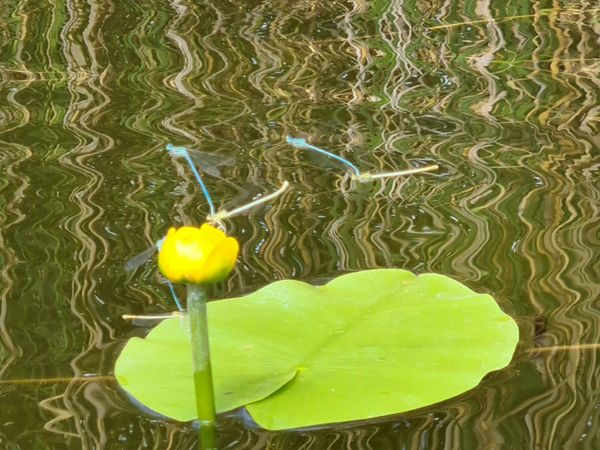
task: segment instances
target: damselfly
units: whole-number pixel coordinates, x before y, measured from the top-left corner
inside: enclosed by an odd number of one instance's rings
[[[258,198],[254,198],[251,202],[237,206],[233,205],[230,209],[224,209],[217,211],[211,196],[201,176],[201,172],[216,177],[221,177],[219,167],[225,165],[234,165],[234,159],[195,150],[191,151],[184,147],[177,147],[169,143],[166,148],[172,156],[184,158],[192,171],[210,208],[210,213],[207,217],[208,221],[224,228],[223,220],[245,213],[275,198],[285,191],[289,185],[287,181],[276,191]],[[125,270],[130,273],[143,265],[159,251],[164,238],[155,244],[132,258],[125,263]],[[245,195],[256,197],[256,189],[239,187],[240,192],[234,199],[239,201]],[[169,287],[179,309],[182,309],[173,285],[167,281]]]
[[[336,161],[344,166],[346,172],[350,172],[353,179],[363,182],[365,182],[383,178],[403,176],[417,173],[433,171],[439,169],[439,165],[433,165],[392,172],[385,172],[372,174],[369,172],[363,172],[354,164],[347,159],[333,153],[310,144],[305,139],[299,138],[294,138],[287,136],[287,143],[298,149],[304,149]]]

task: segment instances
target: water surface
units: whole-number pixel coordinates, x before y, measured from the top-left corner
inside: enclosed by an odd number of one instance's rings
[[[344,272],[383,267],[444,273],[481,292],[490,292],[519,323],[523,338],[511,367],[487,377],[477,389],[428,409],[371,421],[321,429],[272,433],[253,428],[242,413],[223,415],[220,420],[222,449],[386,450],[391,449],[597,449],[600,445],[600,363],[596,363],[600,333],[599,187],[600,155],[600,7],[593,1],[427,1],[423,0],[331,1],[59,1],[5,0],[0,11],[0,221],[0,449],[189,449],[197,436],[190,425],[157,419],[134,405],[111,379],[114,362],[127,337],[143,335],[148,329],[121,319],[123,314],[154,314],[174,309],[152,262],[133,274],[125,274],[123,262],[163,236],[170,225],[200,223],[209,211],[183,161],[173,161],[163,149],[170,142],[233,158],[235,165],[221,167],[222,179],[207,176],[207,184],[220,205],[233,201],[251,184],[263,191],[275,190],[286,179],[293,185],[273,206],[229,222],[242,247],[240,262],[231,278],[214,292],[215,298],[247,293],[280,278],[322,281]],[[284,142],[287,135],[297,136],[349,158],[365,171],[395,170],[436,163],[442,168],[434,173],[355,186],[340,172],[322,167]]]

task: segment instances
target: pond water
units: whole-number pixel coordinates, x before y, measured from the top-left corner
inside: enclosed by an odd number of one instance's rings
[[[493,293],[503,309],[520,322],[521,342],[511,366],[489,376],[476,389],[427,409],[369,421],[301,431],[267,432],[252,426],[242,411],[220,416],[220,446],[227,450],[545,449],[596,449],[600,447],[600,257],[600,133],[600,8],[595,1],[524,0],[226,1],[5,0],[0,11],[0,225],[0,449],[190,449],[197,438],[191,425],[157,419],[131,403],[112,377],[115,358],[129,336],[143,336],[150,328],[121,318],[123,314],[155,314],[173,310],[173,303],[152,262],[127,275],[123,263],[164,235],[171,224],[200,223],[209,211],[184,161],[172,160],[163,148],[168,142],[234,158],[235,165],[221,167],[221,179],[207,174],[206,181],[219,206],[239,202],[241,197],[274,190],[287,179],[293,187],[267,208],[230,220],[229,229],[241,242],[240,262],[229,280],[212,292],[215,298],[248,293],[274,280],[288,278],[319,282],[349,271],[386,267],[447,274],[479,292]],[[363,170],[382,171],[439,163],[437,172],[352,186],[340,171],[324,166],[285,143],[290,134],[349,158]]]

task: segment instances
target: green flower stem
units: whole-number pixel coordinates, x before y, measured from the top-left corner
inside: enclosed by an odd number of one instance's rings
[[[212,376],[210,357],[207,314],[207,298],[205,290],[201,285],[187,284],[187,304],[190,327],[192,358],[197,413],[200,427],[199,431],[200,449],[205,450],[217,450],[216,443],[216,416],[213,381]]]

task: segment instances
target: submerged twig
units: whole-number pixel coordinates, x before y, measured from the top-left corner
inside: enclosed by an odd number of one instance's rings
[[[565,345],[542,347],[535,347],[527,350],[530,353],[544,352],[565,351],[593,350],[600,349],[600,343],[595,343],[591,344],[581,344]]]
[[[67,383],[76,382],[99,381],[114,381],[115,377],[111,375],[98,375],[96,376],[91,376],[67,377],[45,378],[21,379],[8,379],[0,380],[0,385],[8,385],[15,384],[13,385],[21,384],[19,385],[30,384],[44,384]]]
[[[125,314],[120,317],[125,320],[160,320],[169,319],[180,318],[184,317],[184,313],[179,311],[175,311],[175,312],[163,314],[147,315],[135,315]]]
[[[531,18],[549,15],[557,15],[561,13],[576,14],[583,14],[600,10],[597,8],[592,8],[578,9],[565,7],[567,8],[547,8],[539,10],[539,12],[532,14],[519,15],[491,18],[451,23],[428,27],[429,30],[443,29],[466,25],[473,25],[492,22],[499,23],[514,20],[526,19]]]
[[[538,14],[530,14],[524,15],[511,16],[499,18],[495,18],[481,19],[470,21],[458,22],[428,27],[429,30],[433,30],[450,28],[455,27],[466,25],[474,25],[484,23],[495,22],[499,23],[500,22],[514,20],[536,17]],[[541,13],[538,15],[542,15]]]

